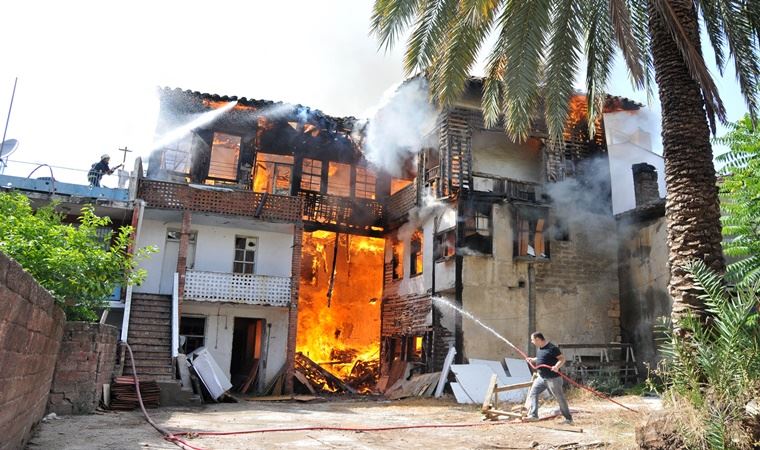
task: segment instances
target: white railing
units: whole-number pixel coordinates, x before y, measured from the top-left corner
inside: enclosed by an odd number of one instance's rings
[[[179,297],[178,293],[179,279],[179,274],[175,272],[173,276],[172,303],[172,357],[176,358],[178,354],[179,342],[179,332],[178,301]]]
[[[220,302],[228,302],[276,306],[289,306],[291,296],[291,277],[286,277],[212,272],[188,270],[185,279],[184,298],[190,300]]]

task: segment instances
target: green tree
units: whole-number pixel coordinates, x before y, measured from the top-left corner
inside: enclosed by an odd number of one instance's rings
[[[104,307],[107,299],[118,284],[139,283],[145,276],[144,270],[136,270],[136,262],[153,250],[149,248],[138,250],[135,255],[129,254],[131,227],[123,227],[103,239],[96,234],[98,228],[108,226],[110,218],[96,216],[91,207],[83,207],[79,227],[61,223],[62,216],[54,211],[53,205],[33,211],[27,197],[17,193],[0,193],[0,251],[14,259],[44,287],[49,290],[65,311],[68,320],[97,320],[96,309]]]
[[[668,194],[666,202],[670,276],[669,290],[674,302],[672,311],[676,324],[689,310],[701,315],[705,309],[684,266],[695,257],[720,273],[724,270],[721,242],[720,212],[710,137],[717,118],[725,122],[725,111],[702,55],[698,22],[701,15],[720,70],[733,58],[740,87],[753,116],[757,108],[758,86],[758,39],[760,35],[760,1],[754,0],[375,0],[371,27],[385,47],[393,46],[401,33],[411,28],[405,56],[405,68],[409,74],[424,70],[430,83],[432,97],[444,106],[459,98],[480,49],[492,31],[497,37],[488,57],[482,102],[486,122],[493,124],[502,116],[507,134],[518,141],[528,136],[532,117],[542,103],[550,135],[559,141],[567,118],[574,79],[585,55],[589,121],[592,127],[600,115],[616,49],[620,49],[635,86],[650,88],[653,69],[662,107],[662,133]]]
[[[727,266],[727,280],[742,285],[751,285],[760,281],[760,130],[753,125],[750,117],[746,115],[743,119],[731,125],[732,130],[725,136],[715,140],[717,142],[729,146],[730,150],[715,159],[725,164],[722,169],[722,181],[720,185],[720,193],[722,201],[723,245],[726,254],[738,260]]]

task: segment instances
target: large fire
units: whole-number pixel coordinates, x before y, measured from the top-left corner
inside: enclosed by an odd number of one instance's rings
[[[321,231],[304,233],[297,336],[297,350],[329,372],[357,388],[364,391],[375,384],[379,365],[380,333],[380,298],[382,294],[384,239]]]

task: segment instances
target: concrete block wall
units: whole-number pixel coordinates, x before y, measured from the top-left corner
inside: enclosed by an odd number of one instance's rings
[[[0,252],[0,450],[23,448],[30,436],[32,429],[44,415],[64,327],[65,315],[62,309],[55,304],[53,297],[13,260]]]
[[[115,357],[118,341],[118,328],[109,325],[83,322],[67,322],[65,328],[49,398],[48,411],[60,414],[89,414],[94,412],[98,405],[101,397],[103,384],[110,383],[115,363]]]

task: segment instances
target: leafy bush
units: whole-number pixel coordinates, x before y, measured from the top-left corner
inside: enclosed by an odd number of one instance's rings
[[[664,382],[664,397],[681,427],[690,448],[709,449],[750,449],[760,437],[760,432],[745,413],[745,407],[760,391],[760,328],[757,311],[758,299],[757,286],[740,288],[732,292],[726,291],[722,278],[710,270],[700,261],[695,261],[687,267],[701,293],[700,297],[710,313],[709,320],[705,323],[692,316],[687,317],[682,325],[691,332],[687,337],[670,331],[661,349],[665,357],[657,372]]]
[[[55,212],[53,205],[33,211],[27,197],[17,193],[0,193],[0,251],[14,259],[54,296],[65,312],[68,320],[97,321],[96,310],[105,306],[106,301],[117,285],[139,283],[145,276],[144,270],[136,270],[136,261],[152,252],[152,248],[140,249],[134,256],[128,253],[132,227],[122,227],[116,232],[103,237],[97,235],[97,230],[110,224],[109,217],[97,217],[90,206],[82,209],[79,227],[62,223],[62,215]]]

